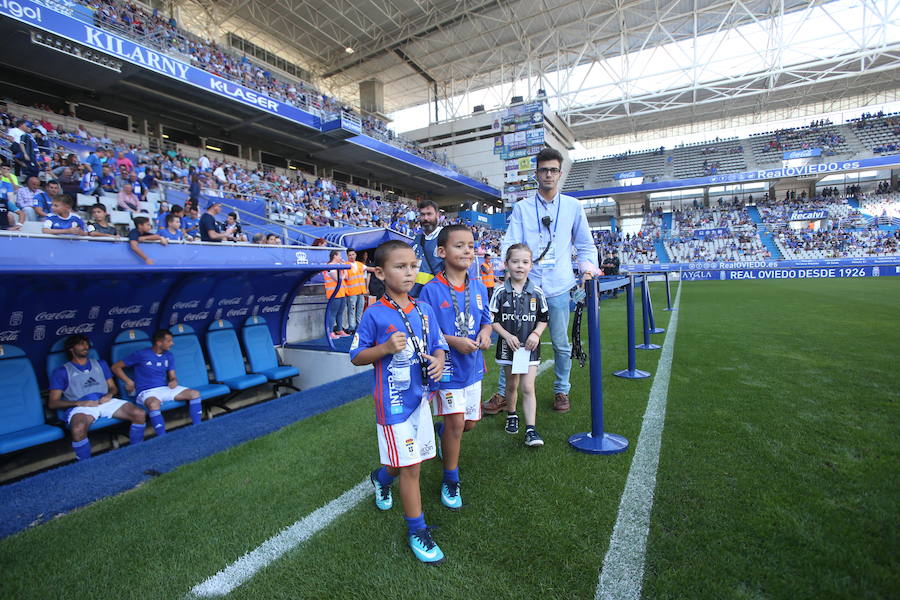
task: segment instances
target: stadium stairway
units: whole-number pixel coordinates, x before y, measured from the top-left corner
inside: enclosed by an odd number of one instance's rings
[[[855,198],[847,198],[847,201],[848,205],[857,210],[860,210],[860,206],[859,201]]]
[[[662,264],[671,262],[671,261],[664,244],[662,240],[658,239],[654,243],[654,247],[656,251],[659,263]]]
[[[671,227],[672,223],[673,215],[670,211],[662,214],[662,232],[665,233],[671,231]]]
[[[756,206],[747,206],[746,210],[751,219],[754,223],[759,225],[763,224],[762,218]]]
[[[759,236],[763,244],[769,251],[774,259],[781,260],[784,258],[772,235],[764,226],[760,226],[758,229]],[[755,207],[751,207],[756,211]]]

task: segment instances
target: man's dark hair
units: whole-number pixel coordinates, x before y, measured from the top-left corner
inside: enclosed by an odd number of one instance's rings
[[[438,205],[434,201],[429,199],[418,201],[417,206],[418,210],[420,211],[426,208],[430,207],[434,208],[435,211],[439,213],[440,211]]]
[[[97,209],[99,209],[105,213],[107,213],[108,212],[106,206],[101,203],[97,203],[93,205],[91,205],[90,210]]]
[[[384,267],[385,264],[390,254],[396,250],[401,249],[411,249],[410,245],[400,240],[390,240],[381,244],[375,249],[373,261],[376,267]]]
[[[73,334],[66,338],[64,345],[64,349],[68,358],[72,359],[72,351],[75,346],[83,342],[87,342],[90,347],[90,340],[86,335],[82,334]]]
[[[165,220],[166,226],[170,225],[176,219],[181,217],[173,212],[171,212],[166,215]]]
[[[177,213],[183,213],[184,211],[183,207],[179,205],[175,204],[176,205],[172,205],[169,212],[174,214]]]
[[[560,152],[553,148],[548,147],[543,149],[536,155],[536,164],[540,164],[542,162],[553,160],[557,160],[562,167],[563,162],[563,158]]]
[[[167,335],[172,337],[171,331],[167,329],[159,329],[152,334],[151,340],[153,344],[157,343],[158,341],[162,341]]]
[[[469,226],[461,224],[454,224],[442,228],[438,234],[437,241],[437,247],[445,247],[449,238],[451,233],[458,232],[467,232],[471,234],[471,229]]]
[[[144,224],[149,222],[149,218],[145,216],[136,216],[133,218],[133,222],[136,228]]]

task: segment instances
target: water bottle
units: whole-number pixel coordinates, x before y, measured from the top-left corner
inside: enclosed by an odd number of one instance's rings
[[[405,349],[393,356],[391,364],[389,368],[393,379],[393,387],[399,391],[407,390],[410,385],[410,357]]]

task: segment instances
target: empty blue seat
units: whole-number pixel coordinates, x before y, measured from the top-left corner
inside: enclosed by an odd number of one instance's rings
[[[47,357],[46,364],[48,380],[56,369],[66,363],[69,359],[64,348],[65,338],[61,338],[53,344],[50,352]],[[89,428],[89,432],[125,422],[122,420],[109,417],[100,417],[92,422]],[[127,395],[121,382],[117,382],[118,390],[116,397],[126,399]],[[93,359],[99,359],[99,355],[93,347],[89,350],[89,357]],[[57,409],[57,415],[60,420],[65,423],[64,409]]]
[[[129,329],[120,333],[116,338],[111,350],[111,357],[113,364],[128,357],[133,352],[151,347],[152,345],[149,335],[141,330]],[[161,403],[160,410],[164,412],[176,408],[184,406],[186,402],[180,401],[166,401]],[[117,378],[116,382],[119,389],[119,397],[128,400],[135,401],[136,397],[128,394],[124,383]],[[133,381],[133,371],[130,367],[126,367],[126,372]]]
[[[244,365],[244,361],[234,328],[230,321],[220,319],[212,322],[206,334],[206,347],[214,375],[215,380],[224,384],[234,391],[247,389],[267,382],[267,378],[260,374],[248,374]]]
[[[19,347],[7,345],[0,345],[0,454],[7,454],[18,450],[60,439],[64,436],[62,429],[45,424],[44,410],[34,371],[30,361]]]
[[[174,344],[171,351],[175,359],[175,370],[180,384],[199,391],[203,400],[224,396],[230,393],[229,387],[222,384],[209,382],[206,363],[199,340],[191,327],[183,324],[179,324],[170,328],[174,339]]]
[[[299,375],[297,367],[280,365],[277,356],[269,328],[264,318],[257,316],[251,316],[246,321],[241,332],[243,344],[250,367],[250,372],[264,374],[269,381],[278,382]],[[281,387],[297,388],[286,383],[276,383],[276,388]]]

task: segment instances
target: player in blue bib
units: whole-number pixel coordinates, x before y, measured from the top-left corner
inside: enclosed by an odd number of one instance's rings
[[[124,419],[131,422],[129,437],[132,444],[143,441],[145,428],[146,414],[138,406],[115,397],[117,389],[110,370],[105,361],[89,357],[91,345],[88,338],[81,334],[75,334],[65,339],[64,348],[69,361],[57,368],[50,376],[48,407],[59,411],[59,417],[68,424],[72,435],[72,446],[78,460],[90,459],[91,447],[87,435],[89,427],[95,420],[103,417]]]
[[[129,394],[136,394],[136,403],[147,409],[151,423],[158,436],[166,433],[164,421],[160,410],[162,402],[171,401],[187,401],[193,425],[200,423],[202,416],[202,405],[199,391],[180,386],[176,377],[174,356],[170,351],[174,343],[172,333],[165,329],[155,331],[151,339],[153,346],[132,353],[112,366],[112,371],[124,383]],[[125,367],[133,367],[133,380],[125,372]]]
[[[443,505],[454,510],[462,507],[458,466],[463,432],[473,429],[481,416],[481,383],[485,370],[485,362],[481,351],[491,347],[491,314],[489,310],[487,289],[480,279],[468,276],[475,257],[475,244],[471,228],[465,225],[452,225],[443,228],[439,234],[437,251],[443,263],[443,271],[423,286],[419,299],[433,306],[440,327],[450,348],[438,390],[431,395],[433,413],[444,418],[435,427],[436,436],[439,440],[444,473],[440,496]]]
[[[434,541],[424,519],[419,481],[420,463],[435,456],[436,448],[427,395],[429,385],[439,380],[443,371],[447,346],[430,305],[413,300],[409,295],[416,278],[418,261],[412,249],[404,242],[393,240],[381,244],[374,252],[375,276],[385,284],[385,295],[364,313],[350,348],[351,361],[355,365],[374,365],[374,395],[379,448],[382,467],[373,471],[370,476],[374,489],[376,506],[383,511],[392,508],[391,484],[398,477],[408,531],[408,542],[416,558],[429,565],[443,562],[443,553]]]

